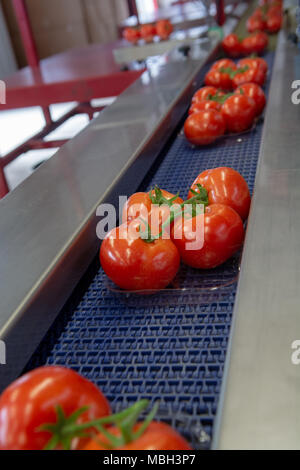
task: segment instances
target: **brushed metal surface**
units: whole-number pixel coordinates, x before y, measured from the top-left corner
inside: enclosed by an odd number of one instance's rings
[[[18,375],[43,337],[98,250],[100,243],[96,236],[96,208],[103,201],[117,204],[117,195],[130,195],[139,185],[178,123],[186,109],[196,85],[196,78],[203,64],[216,49],[217,41],[213,39],[208,47],[197,56],[197,60],[183,60],[162,65],[158,63],[147,71],[108,108],[77,136],[64,146],[32,175],[0,202],[0,338],[7,343],[7,364],[0,367],[0,391]]]
[[[253,201],[248,226],[230,341],[217,424],[215,429],[214,448],[223,449],[300,449],[300,366],[292,363],[292,341],[300,339],[300,128],[300,105],[291,104],[292,81],[296,79],[296,62],[300,60],[298,49],[287,40],[281,31],[279,39],[266,115]]]

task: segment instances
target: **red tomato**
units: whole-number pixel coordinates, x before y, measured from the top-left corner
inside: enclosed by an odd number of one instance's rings
[[[259,31],[259,32],[254,33],[247,37],[243,39],[242,43],[242,47],[245,55],[257,54],[261,54],[264,51],[268,44],[268,36],[263,32]]]
[[[283,16],[274,14],[270,15],[270,13],[267,18],[266,28],[269,33],[276,33],[281,29],[282,23],[282,17]]]
[[[100,260],[102,267],[106,274],[115,284],[124,289],[131,290],[153,290],[165,288],[174,278],[179,268],[180,260],[178,251],[173,243],[170,239],[158,239],[152,242],[148,242],[141,238],[140,228],[144,229],[144,225],[136,219],[128,223],[123,224],[109,232],[102,243],[100,251]]]
[[[216,168],[207,170],[198,175],[191,187],[188,197],[189,199],[194,196],[192,190],[199,192],[198,183],[207,190],[209,204],[215,204],[213,203],[228,205],[238,213],[244,221],[248,216],[251,200],[250,194],[247,183],[240,173],[231,168],[225,167]]]
[[[208,86],[212,86],[227,91],[227,90],[231,90],[233,86],[231,77],[230,75],[225,68],[223,69],[227,72],[223,72],[217,68],[213,69],[211,69],[206,75],[204,80],[206,85]]]
[[[211,100],[202,100],[204,101],[200,101],[193,103],[189,110],[188,114],[192,114],[199,111],[211,109],[218,111],[220,111],[221,107],[221,103]]]
[[[126,221],[130,221],[141,216],[142,217],[146,217],[147,214],[150,213],[152,203],[148,193],[141,192],[137,192],[130,196],[127,201],[123,208],[122,217],[122,223],[125,223]]]
[[[235,91],[236,95],[241,93],[253,99],[255,103],[256,107],[256,115],[259,116],[262,112],[265,106],[266,102],[265,94],[260,86],[254,83],[245,83],[237,88]]]
[[[239,94],[241,95],[234,94],[228,98],[222,106],[221,111],[225,121],[227,130],[230,132],[240,132],[244,131],[248,129],[253,125],[256,114],[256,106],[254,100],[245,95]]]
[[[156,29],[153,25],[149,24],[146,24],[141,26],[140,31],[141,38],[145,40],[147,42],[152,42],[153,40],[153,38],[156,34]]]
[[[168,20],[161,20],[156,23],[156,28],[157,34],[160,38],[164,40],[168,39],[170,35],[173,31],[173,27],[171,22]]]
[[[240,41],[237,35],[235,34],[229,34],[223,39],[222,44],[223,49],[226,54],[231,57],[238,57],[242,55],[243,53],[243,49]]]
[[[206,207],[204,215],[199,215],[192,218],[177,219],[174,224],[173,233],[182,234],[181,238],[174,238],[174,242],[180,253],[181,258],[184,263],[194,268],[207,269],[213,268],[223,263],[231,257],[242,245],[244,238],[244,231],[242,219],[231,207],[220,204],[213,204]],[[202,223],[204,223],[204,244],[197,242],[202,239],[197,230],[203,229]],[[192,243],[196,247],[191,247]]]
[[[223,59],[217,60],[212,66],[210,70],[218,70],[222,69],[229,68],[233,70],[237,70],[235,69],[237,68],[235,62],[230,59],[224,58]]]
[[[95,385],[72,370],[56,366],[49,366],[39,368],[26,374],[14,382],[4,391],[0,397],[0,450],[39,450],[43,449],[51,437],[51,433],[37,430],[42,424],[57,423],[57,417],[55,411],[55,406],[60,405],[67,417],[83,406],[89,406],[88,410],[79,418],[78,422],[86,422],[110,414],[110,407],[105,397]]]
[[[140,38],[140,33],[138,29],[136,28],[134,28],[128,27],[124,29],[123,34],[124,39],[131,43],[136,44]]]
[[[246,24],[248,32],[251,33],[257,31],[262,31],[264,30],[266,25],[264,20],[261,18],[257,16],[253,16],[249,17]]]
[[[263,19],[265,16],[265,15],[262,8],[256,8],[251,16],[257,18]]]
[[[185,439],[178,434],[178,433],[165,423],[152,421],[141,436],[133,442],[117,448],[119,450],[191,450],[191,448]],[[99,441],[107,443],[106,437],[100,434],[99,434],[95,440],[92,439],[82,450],[108,450],[100,445]],[[120,436],[120,432],[118,428],[112,427],[107,430],[115,436]],[[138,424],[132,429],[136,432],[142,424]]]
[[[152,202],[148,193],[142,192],[138,192],[130,196],[124,206],[122,213],[122,222],[130,221],[141,216],[146,219],[147,219],[150,212],[152,208]],[[161,189],[162,196],[168,200],[172,199],[175,195],[165,190]],[[178,197],[172,202],[175,204],[182,204],[183,202],[182,198]],[[153,190],[151,195],[155,196],[155,191]],[[155,204],[161,204],[158,200]]]
[[[248,66],[246,65],[242,71],[235,74],[233,78],[232,79],[233,87],[236,88],[241,85],[245,83],[252,82],[257,84],[261,86],[264,84],[266,78],[266,74],[261,67],[253,66]]]
[[[226,129],[224,120],[220,112],[210,109],[209,110],[196,112],[190,115],[186,120],[184,126],[184,132],[186,137],[189,142],[195,145],[206,145],[211,143],[224,134]]]
[[[238,68],[243,68],[246,66],[248,66],[250,68],[258,68],[260,69],[266,74],[268,70],[268,66],[266,61],[263,58],[259,57],[256,57],[252,58],[245,58],[240,60],[237,65],[238,65]]]
[[[211,86],[204,86],[196,91],[194,95],[193,94],[192,102],[196,102],[200,101],[207,100],[212,96],[214,96],[218,91],[219,90],[215,87]]]

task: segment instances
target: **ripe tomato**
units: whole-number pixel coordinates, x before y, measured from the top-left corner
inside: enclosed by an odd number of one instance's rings
[[[247,183],[240,173],[231,168],[225,167],[218,167],[220,168],[209,169],[198,175],[191,187],[188,197],[189,199],[194,196],[193,191],[199,192],[198,183],[207,190],[209,204],[221,204],[228,205],[238,213],[244,221],[248,216],[251,200],[250,194]]]
[[[49,366],[39,368],[26,374],[11,384],[0,396],[0,450],[39,450],[43,449],[51,437],[51,432],[37,430],[42,425],[48,423],[57,423],[57,417],[54,406],[60,405],[66,416],[70,416],[74,412],[84,406],[89,406],[88,410],[84,412],[77,422],[83,423],[110,414],[110,407],[105,397],[95,385],[72,370],[56,366]]]
[[[146,24],[141,26],[140,31],[141,38],[145,40],[145,42],[152,42],[153,40],[153,38],[156,34],[156,27],[151,24]]]
[[[115,284],[124,289],[131,290],[151,290],[162,289],[168,285],[176,275],[179,268],[180,260],[178,251],[173,243],[170,239],[157,239],[151,242],[142,239],[140,229],[145,229],[144,225],[137,219],[127,223],[123,224],[109,232],[103,241],[100,250],[100,260],[102,267],[106,274]]]
[[[273,14],[268,14],[266,25],[266,28],[269,33],[276,33],[281,29],[282,23],[282,17],[281,15]]]
[[[214,96],[217,92],[218,94],[218,90],[216,87],[210,86],[205,86],[197,90],[193,96],[192,100],[193,104],[195,102],[206,100],[207,100],[212,96]]]
[[[264,32],[260,31],[255,33],[254,33],[247,37],[243,39],[242,43],[242,47],[245,55],[257,54],[261,54],[267,46],[268,44],[268,37]]]
[[[252,14],[252,16],[248,18],[246,25],[248,32],[251,33],[257,31],[262,31],[264,30],[266,25],[264,20],[256,15],[254,17]]]
[[[249,65],[251,66],[246,65],[241,72],[236,73],[232,79],[232,83],[234,88],[235,88],[245,83],[252,82],[257,84],[261,86],[264,84],[266,78],[266,74],[263,70],[262,67],[254,66]]]
[[[127,201],[123,208],[122,215],[122,222],[124,223],[132,220],[139,217],[144,217],[142,218],[147,219],[152,207],[153,203],[150,198],[149,193],[142,192],[138,192],[130,196]],[[167,201],[175,197],[175,195],[165,190],[160,189],[162,195]],[[173,204],[182,204],[183,202],[182,198],[178,197],[173,201]],[[164,202],[159,200],[154,202],[154,204],[160,204]],[[155,190],[151,191],[152,196],[155,196]]]
[[[161,20],[156,23],[156,28],[157,34],[160,38],[164,40],[168,39],[170,35],[173,31],[173,27],[171,22],[168,20]]]
[[[239,94],[241,95],[235,94],[228,98],[222,106],[221,111],[225,121],[227,130],[230,132],[240,132],[244,131],[248,129],[253,125],[256,114],[256,107],[255,103],[253,99],[245,95]]]
[[[227,68],[229,68],[233,70],[237,70],[235,69],[237,68],[235,63],[233,60],[226,58],[225,58],[215,61],[210,70],[219,70]]]
[[[181,436],[166,423],[152,421],[142,435],[134,441],[121,447],[117,447],[114,449],[123,450],[191,450],[191,448],[185,439]],[[82,450],[107,450],[106,448],[101,446],[99,442],[107,443],[106,437],[100,434],[95,439],[91,439],[89,443]],[[113,436],[120,436],[120,432],[118,428],[112,427],[107,429]],[[136,432],[140,428],[141,424],[138,423],[133,430]]]
[[[250,58],[245,58],[240,60],[237,65],[238,65],[238,68],[243,68],[246,66],[248,66],[250,68],[258,68],[260,69],[266,74],[268,70],[268,65],[266,61],[263,58],[259,57],[254,57],[252,58],[248,57]]]
[[[220,69],[217,68],[213,68],[215,69],[210,69],[206,75],[204,81],[207,86],[211,86],[214,87],[219,88],[226,91],[232,89],[233,87],[232,79],[231,78],[230,73],[227,72],[227,68],[222,69],[225,71],[218,70]]]
[[[254,83],[245,83],[238,87],[235,91],[236,94],[244,94],[254,100],[256,107],[256,115],[259,116],[262,112],[265,106],[266,102],[265,94],[260,86]]]
[[[243,49],[240,41],[237,35],[232,33],[228,35],[223,39],[222,44],[223,49],[226,54],[231,57],[238,57],[242,55],[243,53]]]
[[[123,34],[123,38],[129,42],[135,44],[137,43],[140,38],[140,33],[138,29],[139,28],[134,28],[128,27],[124,29]]]
[[[174,242],[180,253],[181,258],[184,263],[194,268],[207,269],[213,268],[223,263],[231,257],[242,245],[244,238],[244,231],[242,219],[231,207],[220,204],[212,204],[206,207],[204,215],[200,215],[190,218],[180,218],[175,221],[173,231],[178,234],[182,234],[181,238],[174,238]],[[201,223],[204,223],[204,241],[203,245],[197,241],[202,237],[197,233],[201,228]],[[200,245],[194,248],[190,244]],[[198,225],[196,219],[201,218]]]
[[[210,109],[209,110],[196,112],[190,115],[185,122],[184,127],[184,132],[186,137],[189,142],[195,145],[206,145],[211,143],[224,134],[226,129],[224,120],[220,112]]]
[[[218,111],[220,111],[221,107],[221,103],[211,100],[202,100],[204,101],[200,101],[193,103],[188,112],[189,115],[199,111],[211,109]]]

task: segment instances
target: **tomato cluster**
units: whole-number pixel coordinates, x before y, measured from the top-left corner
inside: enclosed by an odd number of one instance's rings
[[[140,39],[144,40],[147,44],[153,42],[154,38],[158,37],[162,40],[168,39],[173,30],[172,24],[169,20],[165,19],[157,21],[155,24],[147,24],[141,25],[137,27],[128,27],[124,29],[123,34],[124,39],[132,44],[137,44]]]
[[[158,408],[157,404],[143,421],[138,421],[140,415],[148,406],[148,400],[141,400],[129,408],[112,416],[109,403],[101,391],[91,382],[81,376],[73,370],[58,366],[47,366],[33,370],[15,381],[0,395],[0,450],[78,450],[103,450],[112,449],[135,450],[191,450],[190,446],[182,436],[165,423],[153,421]]]
[[[242,39],[241,39],[234,33],[229,34],[224,38],[222,42],[222,46],[224,51],[229,57],[236,58],[242,56],[246,56],[252,54],[262,54],[268,45],[268,38],[267,34],[261,31],[257,31]]]
[[[283,3],[282,0],[265,0],[261,2],[260,1],[260,5],[248,19],[247,22],[247,29],[249,32],[260,31],[266,31],[269,33],[277,33],[281,28],[283,19],[282,8]]]
[[[195,92],[189,111],[189,115],[184,124],[184,132],[187,139],[192,145],[206,145],[212,143],[227,132],[232,133],[242,132],[252,127],[256,119],[262,112],[266,103],[265,95],[261,87],[265,80],[267,72],[267,64],[263,58],[243,58],[236,64],[230,59],[221,59],[215,62],[205,77],[205,86]]]
[[[243,220],[247,218],[250,205],[250,194],[247,184],[242,176],[232,168],[223,167],[204,171],[198,176],[189,190],[188,199],[184,202],[179,196],[157,188],[149,193],[135,193],[129,198],[123,210],[122,224],[109,232],[103,241],[100,250],[100,262],[107,276],[117,285],[125,290],[151,292],[167,287],[177,274],[181,261],[190,266],[200,269],[211,269],[225,262],[242,246],[244,238]]]
[[[204,80],[205,85],[221,89],[223,91],[231,91],[235,89],[241,84],[250,82],[255,83],[261,86],[263,85],[266,79],[267,69],[267,64],[264,59],[257,57],[250,57],[239,60],[236,64],[233,60],[225,58],[216,61],[207,73]]]

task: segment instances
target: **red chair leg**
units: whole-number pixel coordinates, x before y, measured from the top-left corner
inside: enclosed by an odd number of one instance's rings
[[[3,198],[7,193],[8,195],[9,189],[4,171],[4,167],[3,169],[1,165],[0,168],[0,198]]]

